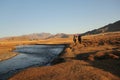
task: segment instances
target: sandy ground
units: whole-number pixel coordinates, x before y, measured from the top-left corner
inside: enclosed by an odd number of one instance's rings
[[[64,52],[63,51],[63,55],[62,55],[53,61],[51,66],[37,67],[29,68],[18,73],[9,79],[10,80],[120,80],[120,66],[119,68],[120,62],[120,33],[109,33],[105,34],[96,35],[88,36],[83,36],[82,39],[82,44],[77,43],[76,46],[73,42],[72,44],[72,38],[66,39],[53,39],[45,41],[23,43],[26,44],[41,44],[39,43],[53,44],[60,43],[58,44],[64,43],[65,44],[67,43],[68,45]],[[11,44],[13,44],[12,42]],[[14,49],[13,47],[12,49]],[[11,50],[10,51],[11,53]]]

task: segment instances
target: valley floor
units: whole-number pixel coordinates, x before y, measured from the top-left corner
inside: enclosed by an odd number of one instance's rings
[[[68,45],[62,55],[53,61],[51,66],[37,67],[29,68],[18,73],[9,79],[10,80],[120,80],[120,66],[119,68],[120,62],[120,33],[108,33],[110,34],[106,34],[87,36],[83,36],[82,39],[82,44],[77,43],[76,46],[73,42],[72,44],[72,38],[64,40],[62,40],[62,38],[59,42],[55,42],[56,43],[68,43]],[[61,40],[63,41],[61,42],[60,42]],[[47,41],[50,43],[51,43],[51,42]],[[51,40],[53,41],[55,40]],[[53,42],[52,43],[55,43]]]

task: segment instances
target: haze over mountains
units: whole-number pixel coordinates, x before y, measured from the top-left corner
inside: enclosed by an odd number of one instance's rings
[[[44,33],[35,33],[33,34],[26,35],[11,37],[1,38],[0,40],[10,41],[14,41],[15,39],[15,41],[24,40],[35,40],[44,39],[57,38],[66,38],[70,37],[71,34],[58,33],[58,34]],[[113,32],[120,31],[120,20],[114,23],[112,23],[98,29],[94,29],[94,30],[83,33],[82,35],[89,35],[102,33],[109,32]]]

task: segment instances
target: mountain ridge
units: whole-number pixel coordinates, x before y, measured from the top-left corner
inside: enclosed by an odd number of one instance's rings
[[[23,40],[30,40],[30,41],[34,40],[38,40],[42,39],[40,40],[44,39],[57,38],[68,38],[70,34],[60,33],[54,34],[48,33],[42,32],[44,33],[36,33],[25,35],[18,36],[14,36],[10,37],[0,38],[0,40],[7,41],[14,41],[18,40],[16,41]]]
[[[117,21],[113,23],[111,23],[100,28],[89,31],[86,32],[81,35],[89,35],[96,34],[109,32],[113,32],[120,31],[120,20]]]

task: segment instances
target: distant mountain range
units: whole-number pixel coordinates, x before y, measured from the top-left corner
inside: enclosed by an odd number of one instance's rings
[[[7,41],[18,41],[25,40],[23,41],[28,40],[32,40],[30,41],[35,40],[45,39],[56,38],[67,38],[71,35],[70,34],[58,33],[58,34],[44,33],[33,33],[35,34],[31,34],[19,36],[9,37],[1,38],[0,40]]]
[[[82,35],[87,35],[96,34],[108,32],[113,32],[120,31],[120,20],[114,23],[110,24],[109,24],[105,26],[98,29],[94,29],[94,30],[83,33]]]
[[[58,33],[58,34],[44,33],[33,33],[35,34],[24,35],[20,36],[12,37],[1,38],[0,40],[9,41],[15,41],[28,40],[35,40],[44,39],[57,38],[67,38],[71,36],[71,34]],[[94,30],[83,33],[82,35],[89,35],[103,33],[107,32],[111,32],[120,31],[120,20],[114,23],[110,24],[109,24],[105,26],[98,29],[94,29]]]

